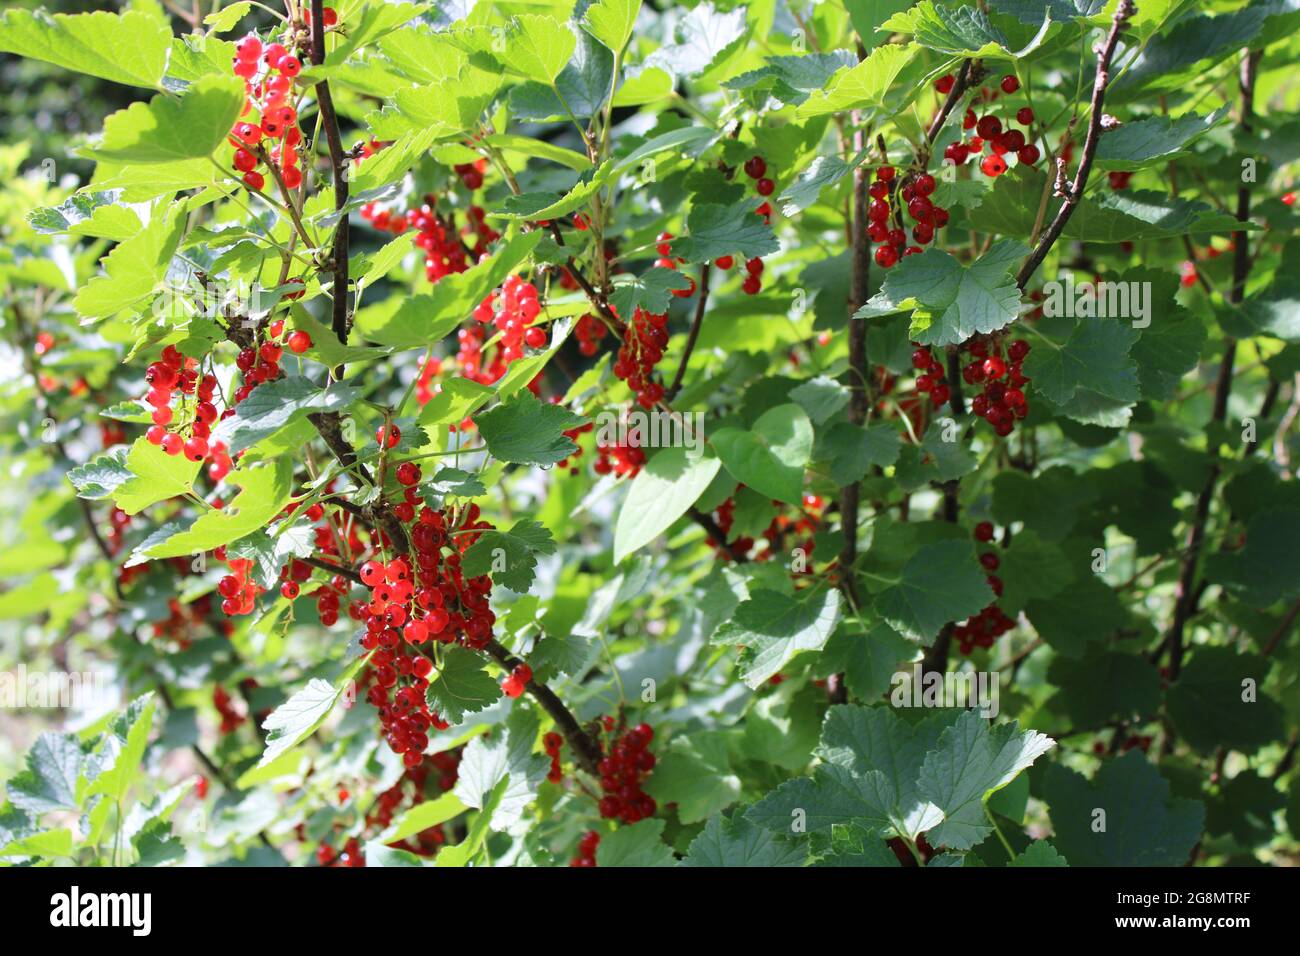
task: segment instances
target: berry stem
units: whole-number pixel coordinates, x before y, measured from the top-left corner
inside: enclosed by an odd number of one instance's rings
[[[696,310],[681,359],[672,383],[664,395],[664,402],[671,402],[681,390],[687,367],[697,341],[706,309],[711,272],[710,263],[705,262],[701,267]]]
[[[340,212],[345,209],[348,198],[347,157],[342,146],[338,120],[327,80],[320,80],[315,87],[321,122],[326,139],[332,168],[335,210]],[[346,344],[350,328],[347,298],[349,278],[349,218],[344,214],[336,225],[333,241],[332,254],[333,281],[332,288],[332,328],[340,343]],[[311,62],[318,66],[324,63],[325,51],[323,0],[311,0]],[[342,378],[344,370],[342,364],[332,371],[336,381]]]
[[[1030,279],[1061,235],[1066,225],[1082,199],[1103,131],[1102,126],[1104,96],[1110,81],[1110,68],[1120,37],[1129,19],[1136,11],[1131,0],[1120,0],[1114,14],[1111,26],[1098,57],[1091,100],[1087,132],[1076,176],[1054,218],[1017,274],[1017,286],[1023,291]]]

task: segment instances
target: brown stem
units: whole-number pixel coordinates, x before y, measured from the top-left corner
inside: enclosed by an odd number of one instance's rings
[[[531,679],[525,686],[528,691],[553,720],[560,731],[573,749],[575,760],[582,768],[593,775],[599,776],[597,765],[603,756],[598,742],[584,730],[573,715],[554,692],[544,683]],[[493,638],[483,649],[504,668],[511,670],[522,661]]]
[[[1195,609],[1200,592],[1196,585],[1199,560],[1205,536],[1205,530],[1221,471],[1221,465],[1216,461],[1211,468],[1198,498],[1175,593],[1175,603],[1171,624],[1162,645],[1169,653],[1169,675],[1171,682],[1179,677],[1184,653],[1184,638],[1186,626]],[[1218,372],[1211,423],[1221,424],[1225,421],[1233,374],[1236,346],[1235,339],[1225,338],[1225,349]],[[1253,103],[1256,70],[1259,62],[1259,54],[1246,50],[1240,73],[1240,90],[1241,100],[1239,124],[1244,131],[1250,132],[1254,114]],[[1234,234],[1235,248],[1232,285],[1226,297],[1231,304],[1238,304],[1242,299],[1250,269],[1246,233],[1240,231]],[[1238,191],[1237,216],[1244,225],[1250,213],[1250,185],[1243,182]]]
[[[333,103],[328,81],[322,80],[314,86],[331,162],[335,211],[344,211],[348,199],[347,158],[342,145],[338,119]],[[349,266],[349,217],[343,213],[336,224],[331,255],[333,276],[332,293],[333,304],[332,328],[340,343],[346,344],[349,332],[348,302]],[[311,0],[311,60],[314,65],[323,65],[325,54],[323,0]],[[343,377],[343,365],[334,370],[334,379]]]
[[[1105,92],[1110,80],[1110,66],[1121,34],[1135,10],[1132,0],[1119,0],[1110,29],[1098,58],[1091,100],[1088,126],[1082,154],[1076,176],[1054,218],[1017,274],[1017,285],[1022,290],[1061,235],[1066,225],[1083,198],[1089,174],[1095,158],[1102,132],[1103,107]]]
[[[664,400],[671,402],[677,395],[681,389],[688,364],[698,339],[707,304],[711,271],[710,264],[706,261],[701,267],[696,310],[680,362],[672,383],[664,395]]]

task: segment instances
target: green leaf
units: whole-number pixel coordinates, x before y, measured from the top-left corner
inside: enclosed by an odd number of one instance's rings
[[[439,470],[430,481],[426,483],[426,488],[433,493],[454,497],[476,497],[486,493],[486,488],[477,476],[460,469],[445,467]]]
[[[1123,170],[1130,171],[1164,164],[1187,153],[1187,145],[1217,125],[1228,113],[1226,106],[1207,116],[1187,114],[1174,119],[1164,116],[1154,116],[1126,123],[1105,133],[1101,138],[1095,160],[1095,167],[1100,170]]]
[[[614,53],[620,53],[627,44],[631,36],[641,5],[640,0],[600,0],[587,8],[581,24],[588,32]]]
[[[474,652],[456,647],[449,647],[444,654],[442,666],[428,687],[427,696],[430,709],[439,712],[446,721],[453,725],[460,724],[466,715],[480,711],[500,698],[501,693],[496,681],[485,672],[483,658]]]
[[[116,485],[112,492],[116,505],[128,515],[134,515],[151,505],[192,491],[192,484],[201,466],[201,462],[191,462],[183,454],[169,455],[159,446],[153,445],[141,436],[132,445],[125,464],[132,477]]]
[[[102,140],[96,146],[85,151],[85,155],[98,161],[128,164],[153,164],[208,157],[225,142],[246,101],[243,83],[236,77],[208,76],[195,82],[179,97],[162,93],[146,103],[139,102],[109,116],[105,122]]]
[[[1206,329],[1200,317],[1179,305],[1175,299],[1180,286],[1173,272],[1145,268],[1126,271],[1119,281],[1149,283],[1149,327],[1142,329],[1140,337],[1129,352],[1137,367],[1142,398],[1166,400],[1176,397],[1182,378],[1196,367],[1207,340]]]
[[[1061,654],[1074,658],[1083,656],[1089,643],[1105,640],[1132,620],[1113,588],[1089,572],[1076,577],[1068,586],[1049,600],[1029,602],[1023,610],[1041,638]]]
[[[894,83],[899,74],[911,61],[919,48],[914,44],[887,44],[875,48],[868,57],[855,66],[840,71],[827,84],[823,90],[813,93],[794,113],[799,120],[866,107],[883,107],[885,97],[894,87]]]
[[[1047,804],[1052,823],[1056,848],[1075,866],[1147,867],[1184,865],[1201,835],[1205,807],[1198,801],[1170,798],[1169,785],[1138,750],[1132,750],[1120,757],[1104,761],[1091,783],[1078,773],[1058,764],[1049,764],[1043,779],[1042,795]]]
[[[980,611],[993,600],[994,596],[968,542],[947,540],[926,545],[916,550],[903,567],[898,580],[875,595],[874,605],[885,621],[901,633],[929,644],[946,623],[962,620]]]
[[[83,796],[104,795],[118,804],[126,797],[136,779],[148,740],[155,711],[154,695],[150,693],[133,700],[124,713],[115,720],[88,764],[94,768],[93,775],[88,770],[89,785]]]
[[[992,22],[984,9],[966,5],[952,7],[942,6],[931,0],[923,0],[906,12],[895,14],[878,27],[878,31],[910,33],[919,44],[941,53],[969,58],[982,57],[997,57],[1011,59],[1027,56],[1042,43],[1051,22],[1050,11],[1042,19],[1042,27],[1036,37],[1024,48],[1012,53],[1006,35]],[[1045,0],[1040,9],[1049,10]]]
[[[1139,398],[1138,369],[1130,353],[1140,334],[1129,325],[1117,320],[1052,318],[1041,319],[1035,327],[1037,333],[1032,350],[1024,359],[1023,370],[1035,390],[1074,420],[1113,427],[1127,422],[1127,411],[1116,420],[1114,409],[1125,409]]]
[[[850,821],[875,833],[895,832],[911,840],[940,821],[940,811],[921,797],[916,783],[928,751],[935,747],[943,729],[953,720],[950,714],[935,714],[913,725],[905,721],[889,708],[837,705],[828,710],[818,751],[824,762],[815,769],[813,777],[790,779],[753,806],[746,816],[773,833],[786,835],[796,832],[819,833]]]
[[[662,805],[672,803],[677,804],[677,814],[682,823],[688,824],[702,821],[735,802],[741,791],[741,780],[732,770],[728,752],[729,733],[721,731],[702,731],[683,737],[675,737],[667,749],[658,754],[653,774],[646,781],[642,788]]]
[[[134,9],[119,15],[103,11],[74,15],[50,15],[43,10],[32,12],[16,9],[6,11],[0,22],[0,51],[43,61],[60,67],[122,84],[156,89],[160,87],[173,34],[167,22]]]
[[[236,414],[221,421],[213,433],[213,439],[224,441],[232,455],[251,447],[313,413],[344,411],[358,396],[360,391],[350,386],[334,383],[324,390],[301,375],[287,375],[281,378],[261,384],[236,406]]]
[[[38,818],[45,813],[57,810],[76,810],[80,804],[79,781],[88,758],[80,743],[74,735],[47,732],[41,734],[26,755],[25,770],[8,781],[6,787],[8,800],[13,806]]]
[[[865,633],[855,632],[848,627],[839,629],[828,641],[818,662],[818,676],[843,673],[846,686],[855,698],[865,700],[875,700],[881,698],[889,688],[900,664],[912,660],[918,649],[915,643],[904,638],[887,625],[877,624]]]
[[[719,814],[709,819],[705,827],[690,844],[687,854],[681,865],[691,867],[803,867],[807,852],[796,844],[754,824],[743,815],[743,810],[738,810],[728,819]]]
[[[873,466],[888,467],[897,462],[901,449],[901,438],[896,428],[885,423],[863,427],[846,422],[841,422],[832,426],[823,439],[818,450],[818,456],[830,461],[830,477],[839,488],[860,481]]]
[[[494,394],[494,389],[460,376],[453,376],[442,382],[437,393],[423,408],[418,419],[420,424],[426,426],[453,424],[458,425],[470,416]]]
[[[132,478],[133,474],[127,464],[128,446],[116,446],[108,452],[97,456],[86,463],[69,471],[66,476],[76,489],[79,497],[91,500],[98,500],[112,496],[117,488]]]
[[[1073,567],[1059,546],[1042,540],[1033,530],[1025,530],[1013,538],[1010,547],[997,553],[1001,563],[996,573],[1004,582],[1004,589],[998,605],[1008,614],[1013,616],[1029,602],[1053,598],[1069,586],[1075,578]]]
[[[715,478],[723,463],[717,458],[691,457],[686,448],[665,448],[651,458],[633,480],[619,512],[614,531],[614,561],[619,564],[629,555],[653,541],[685,514]]]
[[[686,222],[687,234],[672,241],[673,255],[691,262],[711,261],[723,256],[737,254],[747,259],[767,255],[778,250],[779,244],[770,226],[746,204],[728,204],[703,203],[694,205],[688,214]]]
[[[582,424],[586,420],[559,405],[541,402],[530,392],[522,391],[512,398],[477,416],[475,423],[490,453],[499,460],[508,463],[550,465],[569,457],[578,447],[564,432]]]
[[[210,33],[222,33],[231,30],[249,11],[252,7],[250,0],[237,0],[218,11],[205,16],[203,22],[210,27]]]
[[[357,316],[357,328],[366,338],[382,344],[404,347],[422,347],[436,342],[455,330],[478,304],[503,282],[533,250],[542,236],[542,231],[532,231],[507,240],[487,259],[464,272],[446,276],[435,285],[430,293],[403,297],[399,308],[375,312],[361,311]]]
[[[400,841],[452,819],[464,812],[466,808],[454,792],[447,792],[436,798],[412,806],[400,814],[381,835],[381,842],[392,843]]]
[[[797,404],[785,404],[769,409],[754,422],[752,429],[725,428],[713,434],[710,440],[727,470],[736,480],[771,498],[797,505],[802,501],[804,470],[811,456],[813,441],[813,429],[807,414]]]
[[[263,531],[257,531],[230,544],[227,550],[229,556],[254,561],[253,573],[258,584],[268,591],[279,586],[281,570],[295,557],[300,558],[311,556],[315,550],[315,528],[308,523],[301,523],[278,532],[273,536]]]
[[[79,290],[73,302],[74,309],[85,318],[99,318],[108,317],[135,304],[158,288],[179,242],[186,218],[179,214],[179,207],[172,206],[165,211],[157,210],[147,227],[131,238],[119,243],[102,261],[104,275],[94,277]]]
[[[930,844],[961,850],[969,849],[981,842],[993,829],[985,813],[984,802],[990,793],[1004,786],[1056,743],[1050,738],[1033,731],[1019,732],[1016,722],[991,727],[975,710],[966,710],[940,737],[937,749],[926,756],[918,780],[919,795],[940,809],[944,819],[926,834]]]
[[[1011,861],[1007,866],[1016,867],[1065,867],[1069,865],[1065,858],[1049,843],[1044,840],[1035,840]]]
[[[1260,655],[1236,652],[1233,648],[1202,645],[1195,648],[1175,683],[1167,691],[1166,706],[1180,736],[1200,752],[1211,753],[1221,746],[1247,755],[1284,736],[1282,711],[1278,704],[1262,691],[1271,663]]]
[[[468,807],[484,808],[500,786],[493,815],[493,823],[502,828],[510,827],[521,819],[524,808],[533,801],[549,769],[549,758],[532,752],[538,731],[538,718],[526,709],[514,708],[502,733],[498,730],[490,736],[477,736],[465,746],[457,771],[457,781],[454,792],[459,801]]]
[[[238,540],[261,529],[282,510],[292,494],[294,463],[288,456],[269,463],[241,467],[226,477],[226,483],[241,488],[240,493],[222,509],[212,509],[205,512],[185,531],[174,535],[143,550],[142,554],[153,559],[198,554]]]
[[[1101,726],[1113,720],[1151,717],[1158,711],[1161,699],[1160,680],[1156,667],[1140,655],[1105,650],[1080,661],[1061,656],[1053,660],[1048,671],[1049,680],[1059,687],[1056,697],[1074,726],[1084,727]]]
[[[701,3],[681,16],[674,25],[673,43],[666,42],[644,60],[647,67],[657,67],[679,78],[698,75],[721,63],[738,48],[739,41],[747,34],[746,11],[743,7],[721,12],[711,3]]]
[[[558,548],[548,529],[533,519],[522,519],[514,524],[509,533],[492,530],[483,532],[481,537],[462,554],[462,574],[468,577],[490,574],[494,581],[518,593],[526,593],[531,586],[536,572],[536,554],[554,554]]]
[[[793,217],[817,202],[822,191],[827,187],[835,184],[852,170],[853,166],[836,157],[826,156],[817,156],[778,197],[783,216]]]
[[[504,62],[515,72],[553,84],[573,54],[577,42],[573,31],[553,17],[542,15],[523,15],[515,18],[513,31],[508,38]]]
[[[799,652],[822,649],[833,631],[839,616],[839,592],[831,588],[817,595],[799,600],[764,587],[751,592],[750,597],[736,608],[732,619],[723,624],[714,635],[711,643],[725,645],[743,645],[745,649],[739,661],[741,679],[755,690],[777,673]]]
[[[854,317],[865,318],[912,310],[912,337],[923,345],[959,344],[978,332],[986,333],[999,330],[1016,319],[1020,309],[1020,292],[1012,273],[1028,250],[1019,242],[1001,239],[969,267],[944,250],[933,247],[918,255],[907,256],[887,275],[881,289]]]
[[[1300,550],[1294,545],[1300,533],[1300,508],[1281,508],[1262,511],[1254,515],[1246,527],[1244,545],[1235,551],[1213,554],[1206,560],[1206,575],[1211,582],[1223,585],[1236,596],[1250,605],[1262,608],[1284,599],[1289,600],[1300,593]]]
[[[608,301],[618,314],[630,318],[638,307],[654,314],[662,314],[667,312],[672,299],[671,292],[675,290],[684,290],[691,287],[691,280],[678,270],[655,266],[640,275],[624,274],[613,278],[614,290]]]
[[[274,710],[262,723],[262,728],[267,731],[265,742],[266,746],[257,767],[265,767],[312,735],[323,723],[347,691],[355,674],[368,659],[368,655],[361,655],[349,664],[334,684],[319,678],[312,678],[307,685]]]
[[[674,862],[672,851],[661,839],[665,824],[663,820],[650,818],[628,826],[622,826],[613,832],[603,836],[596,852],[597,866],[602,868],[619,867],[657,867],[672,866]]]

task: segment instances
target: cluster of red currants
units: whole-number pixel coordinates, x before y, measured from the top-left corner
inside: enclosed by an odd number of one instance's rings
[[[916,346],[912,354],[912,364],[917,373],[915,388],[919,393],[928,394],[933,405],[937,408],[948,402],[951,396],[950,386],[946,383],[943,363],[933,355],[929,348]]]
[[[753,156],[744,163],[743,170],[750,179],[755,181],[755,188],[758,194],[763,197],[763,201],[755,210],[756,214],[763,217],[767,225],[771,226],[772,208],[769,199],[775,189],[775,182],[767,176],[767,165],[765,159],[760,156]]]
[[[597,443],[597,460],[593,466],[593,472],[602,476],[611,474],[619,478],[633,479],[646,462],[646,454],[639,446],[619,444],[610,445]]]
[[[151,416],[153,424],[146,432],[148,442],[161,447],[169,455],[184,454],[187,459],[194,462],[203,461],[210,453],[208,441],[212,425],[219,416],[212,399],[217,383],[215,376],[210,374],[200,377],[196,359],[184,357],[172,344],[162,350],[161,358],[147,366],[144,379],[150,388],[145,400],[154,409]],[[168,426],[174,423],[175,415],[171,406],[173,393],[181,391],[180,412],[189,416],[188,420],[176,423],[182,431],[188,430],[191,436],[186,440],[179,431],[169,431]],[[196,400],[192,409],[185,409],[185,398],[195,394]]]
[[[577,847],[577,854],[570,862],[569,867],[590,868],[596,866],[596,852],[601,839],[600,834],[595,830],[586,832],[579,840]]]
[[[654,755],[647,748],[655,736],[650,724],[642,723],[624,731],[607,750],[607,755],[599,761],[598,767],[603,795],[599,802],[599,813],[605,819],[616,819],[629,824],[653,816],[657,809],[655,800],[643,792],[641,784],[656,764]],[[612,717],[602,718],[603,729],[608,733],[614,731],[615,723]]]
[[[228,617],[251,614],[254,610],[257,598],[265,590],[252,579],[253,560],[249,559],[228,557],[224,547],[220,547],[213,552],[216,559],[227,564],[231,572],[219,580],[217,587],[218,594],[223,598],[221,609]]]
[[[220,717],[220,733],[225,736],[232,733],[248,718],[233,706],[232,698],[220,684],[214,686],[213,695],[213,703]]]
[[[991,648],[996,638],[1014,629],[1015,622],[998,607],[996,600],[962,623],[955,626],[953,633],[962,654],[969,656],[976,647]],[[994,572],[1000,567],[1000,560],[995,552],[987,551],[980,554],[979,559],[981,566],[987,573],[987,581],[997,597],[1003,592],[1003,582]],[[983,544],[992,543],[994,536],[994,526],[989,521],[982,521],[976,525],[973,533],[976,540]]]
[[[500,686],[505,696],[511,699],[516,699],[522,695],[527,685],[532,679],[533,673],[531,668],[528,664],[521,662],[513,667],[509,674],[503,679]]]
[[[957,166],[964,165],[971,156],[978,157],[986,150],[979,163],[981,171],[987,176],[995,178],[1006,172],[1009,167],[1005,156],[1014,155],[1021,164],[1033,166],[1042,155],[1038,147],[1028,140],[1024,132],[1010,127],[1010,120],[1005,130],[1000,118],[990,112],[978,117],[973,109],[967,108],[963,118],[963,130],[976,132],[968,141],[952,143],[945,148],[944,158]],[[1025,106],[1015,112],[1015,122],[1029,130],[1036,118],[1031,107]],[[1016,93],[1021,85],[1015,75],[1005,75],[999,84],[1002,92],[1008,95]],[[951,90],[955,79],[950,73],[936,81],[936,90],[945,94]],[[983,94],[985,101],[995,100],[998,94],[985,89]]]
[[[545,751],[552,762],[547,777],[548,781],[552,783],[559,783],[563,776],[560,755],[564,740],[560,734],[552,731],[544,735],[543,742]]]
[[[1023,375],[1021,363],[1030,350],[1029,344],[1023,340],[1015,340],[1006,345],[1005,358],[998,354],[1001,350],[998,338],[986,339],[976,336],[964,343],[962,348],[970,353],[971,361],[963,367],[962,376],[967,384],[983,386],[982,392],[971,399],[971,412],[989,422],[999,437],[1006,437],[1013,431],[1015,421],[1028,415],[1028,403],[1023,389],[1029,380]]]
[[[767,549],[754,553],[756,538],[741,535],[728,546],[725,541],[730,535],[735,519],[735,494],[747,486],[739,483],[732,495],[715,509],[714,518],[724,537],[724,541],[709,540],[710,545],[721,560],[732,561],[736,553],[752,557],[756,561],[774,560],[778,555],[792,555],[798,548],[806,562],[804,571],[795,571],[794,575],[812,572],[811,560],[815,545],[814,536],[820,523],[824,502],[820,496],[809,494],[803,495],[802,506],[793,514],[785,513],[783,503],[773,500],[772,505],[777,512],[761,535],[767,544]]]
[[[667,314],[650,313],[637,306],[630,322],[625,325],[624,338],[613,367],[614,375],[625,381],[636,396],[636,400],[643,408],[650,409],[664,397],[664,387],[653,379],[654,368],[662,358],[668,341]]]
[[[303,181],[300,150],[302,135],[297,123],[297,111],[289,102],[295,78],[302,72],[301,60],[279,43],[264,45],[256,35],[249,34],[237,44],[233,72],[244,80],[246,99],[241,118],[256,109],[260,115],[255,123],[240,119],[231,130],[231,141],[236,148],[231,163],[251,189],[262,190],[266,179],[258,169],[264,162],[270,165],[286,189],[296,189]],[[268,151],[263,140],[280,142]]]
[[[594,314],[585,314],[578,319],[574,331],[579,344],[579,350],[582,355],[589,357],[596,355],[599,347],[599,342],[607,336],[608,329]]]
[[[595,426],[594,422],[588,421],[580,425],[564,431],[563,434],[575,443],[575,451],[565,458],[556,463],[557,472],[567,468],[571,475],[575,476],[580,472],[576,460],[582,457],[584,452],[579,442],[581,435],[592,431]],[[550,404],[561,404],[562,396],[551,396]]]
[[[896,168],[886,165],[878,168],[868,191],[871,198],[867,211],[868,222],[867,233],[872,242],[878,244],[874,254],[875,262],[883,268],[890,268],[905,256],[920,253],[923,247],[934,240],[936,231],[948,224],[949,214],[947,210],[934,204],[931,197],[937,186],[934,177],[924,172],[908,176],[899,184]],[[902,212],[904,208],[913,222],[911,237],[915,244],[909,245]],[[897,197],[897,204],[891,205],[891,194]]]

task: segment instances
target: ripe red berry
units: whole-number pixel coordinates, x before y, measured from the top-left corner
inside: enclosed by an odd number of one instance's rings
[[[758,180],[762,178],[765,174],[767,168],[765,160],[759,156],[753,156],[744,163],[744,172],[752,179]]]
[[[996,177],[1007,171],[1007,164],[999,155],[988,155],[980,162],[981,169],[987,176]]]
[[[928,197],[933,193],[936,187],[936,182],[933,176],[926,173],[921,173],[915,180],[913,184],[916,194],[921,197]]]
[[[392,448],[396,446],[400,440],[401,434],[400,429],[394,423],[387,426],[380,426],[376,432],[376,442],[382,447]]]
[[[1020,87],[1020,83],[1018,79],[1015,75],[1007,75],[1002,78],[1000,85],[1003,92],[1007,94],[1014,94]]]
[[[300,588],[296,582],[290,580],[282,583],[280,589],[281,595],[288,600],[294,600],[299,594]]]
[[[296,330],[289,335],[286,344],[290,351],[296,354],[302,354],[313,345],[310,335],[306,331],[300,330]]]
[[[996,116],[990,115],[985,115],[979,119],[976,125],[976,129],[979,136],[983,139],[988,140],[997,136],[1001,131],[1001,122]]]
[[[294,55],[284,55],[277,64],[277,68],[282,75],[292,78],[298,76],[301,71],[301,63]]]
[[[181,453],[184,443],[180,435],[173,433],[167,433],[163,438],[161,442],[161,446],[168,455],[174,456]]]
[[[208,450],[208,445],[206,439],[196,436],[194,436],[184,443],[183,450],[187,459],[193,462],[198,462],[203,460],[207,456]]]
[[[236,55],[239,60],[249,62],[255,62],[262,53],[263,46],[261,40],[253,34],[248,34],[236,45]]]
[[[874,258],[877,264],[883,268],[889,268],[897,263],[899,256],[894,246],[887,245],[883,245],[876,248]]]
[[[154,425],[149,428],[146,433],[147,440],[152,444],[157,445],[161,445],[167,433],[166,428],[161,425]]]
[[[734,263],[734,258],[730,255],[725,255],[714,260],[714,265],[723,271],[731,269]]]
[[[243,182],[252,189],[260,191],[264,186],[264,177],[259,173],[255,171],[249,171],[244,174],[242,178]]]
[[[877,169],[876,174],[876,179],[887,182],[894,178],[896,171],[892,166],[885,165]]]
[[[1028,107],[1021,107],[1016,114],[1016,119],[1019,124],[1027,127],[1033,124],[1034,118],[1034,113],[1032,109]]]
[[[761,289],[761,280],[756,276],[751,274],[743,281],[742,286],[743,291],[749,295],[756,295]]]
[[[756,189],[759,194],[766,197],[771,195],[775,188],[775,184],[771,179],[765,178],[757,180]]]
[[[373,588],[384,581],[385,573],[385,566],[380,562],[375,560],[371,560],[364,563],[359,570],[359,574],[364,584],[369,587]]]
[[[947,74],[937,79],[935,85],[936,92],[947,95],[952,89],[955,83],[955,76],[952,74]]]
[[[1040,157],[1040,151],[1034,144],[1027,144],[1020,149],[1017,153],[1017,157],[1019,162],[1026,165],[1032,165],[1037,162]]]
[[[994,527],[992,523],[988,521],[981,521],[974,527],[974,536],[977,541],[986,542],[992,541],[994,534]]]

